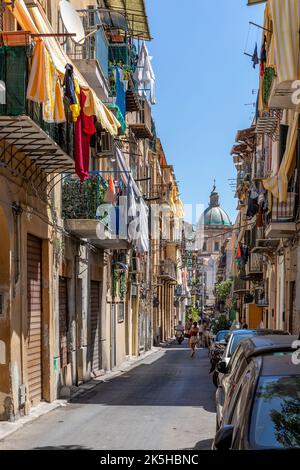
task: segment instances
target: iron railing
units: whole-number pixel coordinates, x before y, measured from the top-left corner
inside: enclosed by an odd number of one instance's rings
[[[103,177],[99,172],[93,172],[90,176],[90,178],[82,182],[77,177],[71,176],[64,179],[62,186],[62,217],[65,219],[101,219],[98,209],[104,202],[107,187],[107,183]]]

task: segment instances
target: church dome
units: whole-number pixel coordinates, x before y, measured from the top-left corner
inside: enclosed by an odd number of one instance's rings
[[[200,223],[206,226],[223,226],[227,227],[232,225],[228,215],[219,205],[219,195],[216,191],[215,185],[213,189],[210,196],[210,202],[209,207],[205,210],[203,215],[201,216]]]

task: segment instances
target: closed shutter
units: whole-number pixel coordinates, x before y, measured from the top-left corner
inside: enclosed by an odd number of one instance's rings
[[[42,399],[42,300],[41,277],[41,267],[42,263],[41,248],[41,240],[31,235],[28,235],[27,242],[27,283],[28,325],[27,352],[28,391],[30,403],[33,405],[37,403]]]
[[[67,283],[67,279],[63,277],[59,277],[59,338],[60,358],[61,368],[66,367],[68,360],[68,341],[67,337],[68,333],[68,306]]]
[[[91,330],[90,347],[90,351],[91,369],[97,371],[101,369],[100,354],[100,292],[100,283],[95,281],[91,281],[90,305],[91,321]]]

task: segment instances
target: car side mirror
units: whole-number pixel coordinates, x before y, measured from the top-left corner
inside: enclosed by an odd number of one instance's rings
[[[225,361],[221,361],[217,364],[217,368],[218,372],[223,373],[221,374],[226,374],[228,370],[228,369],[227,365]]]
[[[219,429],[219,430],[216,435],[215,440],[215,446],[217,450],[221,450],[221,451],[225,450],[229,450],[231,448],[233,436],[234,426],[230,425],[226,425]]]

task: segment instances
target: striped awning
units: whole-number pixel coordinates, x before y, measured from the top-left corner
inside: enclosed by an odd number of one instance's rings
[[[128,24],[130,32],[134,37],[146,40],[150,40],[151,38],[145,4],[145,0],[105,0],[106,7],[109,9],[114,10],[121,13],[126,17]]]
[[[278,79],[279,82],[299,80],[299,52],[300,42],[299,38],[300,16],[300,4],[299,0],[269,0],[270,15],[272,19],[275,51],[275,60]]]

